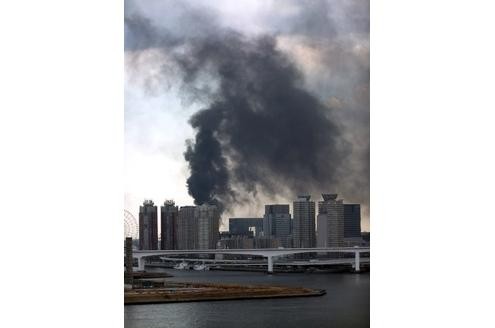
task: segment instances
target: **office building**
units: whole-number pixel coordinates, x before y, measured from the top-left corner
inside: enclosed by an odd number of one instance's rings
[[[242,235],[254,237],[261,236],[263,229],[263,218],[229,218],[229,232],[233,235]]]
[[[197,249],[216,249],[219,238],[219,225],[220,215],[216,205],[204,204],[196,207],[195,215],[197,224]]]
[[[311,196],[309,195],[300,195],[297,200],[293,202],[292,238],[293,242],[292,247],[299,248],[314,248],[316,243],[315,228],[315,202],[310,200]]]
[[[277,248],[282,247],[281,243],[279,238],[271,237],[265,237],[261,236],[263,237],[255,237],[254,240],[254,248],[258,249],[267,248]],[[288,247],[292,247],[290,245],[290,243]]]
[[[247,236],[243,234],[232,234],[229,232],[221,232],[219,244],[221,249],[249,249],[272,248],[277,248],[281,246],[279,239],[270,237],[258,236],[260,237]]]
[[[361,239],[361,215],[360,204],[344,204],[344,238]]]
[[[289,212],[289,204],[276,204],[274,205],[265,205],[265,212],[263,220],[263,236],[269,238],[274,239],[278,239],[279,243],[284,247],[289,247],[290,243],[291,227],[291,216]]]
[[[197,239],[197,224],[195,214],[196,210],[196,206],[182,206],[179,210],[178,218],[177,223],[177,249],[196,249]]]
[[[220,239],[219,244],[221,249],[254,249],[254,237],[250,237],[242,234],[232,234],[229,232],[222,232],[220,235]]]
[[[342,247],[344,244],[344,205],[342,200],[337,200],[337,194],[322,194],[323,201],[318,202],[317,233],[317,247]]]
[[[139,248],[142,250],[154,250],[158,249],[158,229],[157,212],[157,208],[151,200],[145,200],[139,211]]]
[[[161,208],[161,214],[160,218],[161,226],[161,249],[171,250],[178,249],[177,240],[177,232],[178,208],[172,200],[166,200]]]

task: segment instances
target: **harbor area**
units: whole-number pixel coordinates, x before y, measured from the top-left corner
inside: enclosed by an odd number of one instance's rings
[[[159,257],[146,263],[146,268],[161,268],[179,270],[184,270],[207,271],[211,270],[226,271],[236,271],[267,272],[267,261],[262,259],[257,259],[243,260],[239,259],[235,260],[229,260],[225,259],[221,260],[213,259]],[[333,259],[313,259],[301,260],[293,259],[279,260],[273,264],[273,273],[336,273],[355,272],[352,258],[337,258]],[[362,258],[360,268],[360,272],[369,272],[369,258]]]

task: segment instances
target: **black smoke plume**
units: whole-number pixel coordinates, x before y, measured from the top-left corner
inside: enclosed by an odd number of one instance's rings
[[[339,169],[345,162],[351,146],[343,137],[332,108],[304,88],[304,78],[292,61],[277,48],[276,38],[269,35],[249,37],[232,30],[220,27],[212,20],[193,18],[206,16],[190,10],[188,16],[183,18],[195,27],[179,38],[165,28],[155,26],[148,20],[135,13],[126,16],[126,50],[159,49],[167,56],[167,63],[178,69],[183,91],[187,98],[203,101],[204,107],[192,116],[190,123],[196,132],[195,140],[188,141],[184,156],[190,167],[190,176],[187,181],[188,191],[197,204],[208,203],[217,203],[222,209],[248,202],[258,194],[292,196],[300,192],[323,190],[333,191],[339,174]]]
[[[211,104],[194,115],[190,122],[197,132],[195,142],[189,145],[185,157],[191,169],[191,175],[187,181],[190,193],[197,203],[217,201],[226,205],[230,202],[244,201],[245,195],[233,191],[238,189],[254,194],[259,188],[265,193],[278,193],[281,184],[295,193],[306,190],[310,186],[331,185],[337,168],[341,163],[343,152],[338,148],[340,133],[330,119],[331,109],[325,106],[307,91],[302,88],[301,76],[293,64],[276,48],[274,39],[267,36],[250,40],[232,32],[220,38],[208,38],[195,43],[192,51],[182,62],[188,80],[194,80],[197,73],[205,66],[212,67],[219,85],[212,98]]]

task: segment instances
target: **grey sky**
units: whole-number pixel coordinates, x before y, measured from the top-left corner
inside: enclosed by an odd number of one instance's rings
[[[318,198],[320,192],[337,192],[348,202],[363,203],[363,229],[369,231],[369,1],[230,1],[126,1],[126,17],[141,18],[159,28],[163,42],[180,44],[181,40],[200,38],[211,33],[220,33],[226,29],[235,30],[249,38],[266,34],[275,38],[277,48],[290,58],[303,75],[304,87],[332,110],[329,114],[342,131],[343,139],[349,143],[349,154],[337,169],[336,180],[325,190],[302,190],[312,193],[314,198]],[[189,175],[188,165],[183,156],[186,139],[194,138],[195,134],[188,122],[191,116],[207,104],[210,93],[217,88],[215,80],[208,77],[198,79],[194,86],[204,92],[194,93],[197,97],[184,96],[170,52],[162,50],[153,35],[143,33],[126,23],[125,131],[125,177],[126,209],[136,214],[139,203],[146,197],[160,203],[165,199],[171,198],[181,205],[192,204],[193,200],[187,193],[186,181]],[[248,204],[241,204],[223,216],[225,220],[230,215],[245,216],[261,215],[263,202],[282,201],[292,203],[291,192],[284,191],[279,194],[265,194],[262,189],[257,195],[258,199]],[[180,45],[173,51],[181,51]]]

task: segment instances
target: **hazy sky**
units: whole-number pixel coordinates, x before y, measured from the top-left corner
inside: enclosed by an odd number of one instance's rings
[[[276,48],[288,57],[302,74],[305,89],[331,110],[331,116],[342,132],[342,140],[346,142],[346,158],[334,169],[336,177],[326,190],[317,189],[296,191],[313,194],[313,200],[319,200],[320,192],[336,192],[348,203],[354,202],[363,204],[363,216],[362,229],[369,231],[369,1],[274,1],[260,0],[228,1],[149,1],[126,1],[126,16],[132,23],[145,19],[165,33],[169,39],[199,38],[226,29],[235,30],[248,38],[266,35],[273,37],[276,43]],[[188,122],[192,115],[208,105],[208,97],[191,99],[183,96],[183,88],[174,77],[176,73],[167,52],[156,42],[143,46],[142,40],[152,36],[136,31],[134,25],[126,23],[125,80],[125,208],[137,217],[138,208],[143,199],[151,199],[160,204],[166,199],[174,199],[178,205],[193,205],[193,198],[188,195],[186,181],[189,176],[188,164],[184,158],[187,139],[194,139],[196,133]],[[240,205],[224,214],[224,221],[231,215],[242,216],[261,216],[263,203],[277,201],[292,204],[290,193],[284,192],[278,195],[261,190],[255,200],[247,205]],[[205,77],[201,86],[216,89],[216,80]]]

